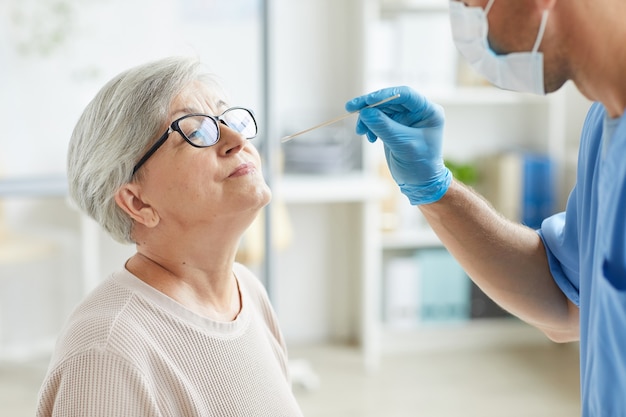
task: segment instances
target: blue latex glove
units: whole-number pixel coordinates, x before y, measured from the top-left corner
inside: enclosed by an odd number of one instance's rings
[[[373,143],[379,138],[383,141],[387,164],[394,179],[399,186],[402,193],[406,195],[414,206],[436,202],[445,194],[451,182],[452,176],[449,170],[445,167],[442,156],[442,138],[445,119],[443,109],[439,106],[430,102],[409,87],[394,87],[380,90],[354,99],[346,103],[345,109],[350,112],[361,109],[356,128],[357,135],[366,135],[368,140]],[[400,97],[372,108],[363,109],[368,105],[400,93]]]

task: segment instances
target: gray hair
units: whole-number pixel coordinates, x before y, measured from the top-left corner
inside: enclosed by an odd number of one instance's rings
[[[115,202],[115,191],[131,180],[134,165],[152,142],[159,136],[168,116],[173,99],[192,81],[201,81],[214,87],[217,95],[223,94],[214,79],[204,72],[198,60],[184,57],[170,57],[132,68],[116,76],[104,86],[87,106],[75,126],[69,145],[67,167],[70,196],[78,206],[98,223],[116,240],[123,243],[133,243],[132,233],[133,221]],[[141,180],[141,171],[134,176]]]

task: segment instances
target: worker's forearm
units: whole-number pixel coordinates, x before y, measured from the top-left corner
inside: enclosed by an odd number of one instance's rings
[[[533,230],[505,219],[500,215],[483,199],[471,190],[454,180],[447,192],[437,203],[420,206],[422,212],[447,249],[454,255],[474,281],[482,290],[504,308],[524,320],[540,328],[550,336],[561,339],[575,339],[577,334],[577,311],[573,311],[571,304],[555,283],[550,273],[544,246],[538,234]]]

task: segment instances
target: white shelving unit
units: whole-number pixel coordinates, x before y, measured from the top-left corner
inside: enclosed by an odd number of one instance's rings
[[[393,250],[415,249],[435,247],[442,247],[442,243],[432,229],[428,227],[421,227],[412,229],[390,232],[383,232],[382,237],[382,250],[392,251]]]
[[[320,325],[327,327],[330,339],[342,342],[360,339],[366,369],[376,369],[378,360],[379,320],[376,307],[380,291],[381,249],[379,227],[379,201],[386,195],[387,190],[382,180],[372,175],[360,173],[349,173],[344,175],[322,176],[284,176],[276,187],[291,213],[297,230],[305,230],[295,239],[315,241],[321,235],[326,236],[326,241],[311,245],[305,251],[299,250],[299,243],[295,242],[295,248],[283,256],[294,261],[284,275],[303,277],[310,271],[317,286],[325,287],[320,295],[316,290],[308,292],[295,301],[300,315],[295,325],[299,325],[307,310],[307,303],[313,299],[316,304],[330,303],[323,315],[327,322]],[[280,315],[283,297],[291,298],[293,294],[289,289],[289,284],[283,281],[282,285],[278,284],[277,308]],[[306,231],[320,214],[322,218],[323,229],[312,226],[317,236]],[[320,267],[316,260],[321,258],[327,263],[327,267]],[[289,321],[282,317],[281,322],[289,327]]]
[[[340,114],[347,99],[383,87],[408,84],[445,109],[447,122],[444,143],[444,156],[461,159],[512,147],[525,147],[547,153],[556,160],[560,178],[566,170],[565,155],[570,163],[578,132],[570,127],[571,105],[576,106],[571,89],[546,97],[514,93],[487,86],[459,86],[455,83],[423,82],[392,74],[396,63],[404,65],[389,37],[397,18],[404,26],[408,20],[422,15],[431,17],[440,23],[447,14],[448,0],[349,0],[339,3],[329,0],[305,0],[295,6],[287,0],[279,0],[275,31],[278,39],[290,37],[290,43],[275,54],[273,75],[277,86],[274,96],[276,123],[279,130],[295,130],[293,126],[306,127]],[[275,305],[289,343],[329,341],[350,342],[356,340],[362,346],[366,369],[377,369],[382,352],[396,349],[407,339],[419,338],[423,331],[401,332],[387,331],[382,320],[382,291],[384,261],[395,254],[429,248],[442,248],[441,242],[427,225],[381,233],[380,200],[400,191],[396,188],[389,189],[376,173],[383,154],[381,148],[363,141],[363,173],[322,177],[287,175],[277,180],[275,196],[287,204],[294,233],[292,247],[278,254]],[[432,36],[425,39],[432,44],[431,53],[450,40]],[[419,59],[427,63],[437,61],[415,46]],[[437,330],[428,329],[424,337],[437,336]],[[296,74],[301,83],[288,83]],[[462,326],[478,327],[475,323]]]
[[[409,84],[432,101],[442,106],[446,114],[446,129],[444,135],[444,157],[459,161],[470,161],[475,157],[509,147],[528,148],[542,152],[556,151],[562,146],[551,144],[546,135],[550,131],[553,141],[562,142],[563,132],[550,125],[555,114],[561,114],[558,107],[563,102],[549,98],[504,91],[487,85],[469,86],[459,86],[456,80],[442,80],[438,74],[430,73],[428,68],[419,68],[422,64],[404,57],[413,41],[423,63],[433,63],[433,70],[444,72],[446,66],[455,65],[459,68],[458,54],[455,59],[452,40],[436,35],[429,41],[437,46],[421,42],[419,29],[411,26],[431,20],[442,25],[447,23],[442,16],[447,16],[448,0],[381,0],[370,2],[370,25],[376,33],[389,37],[392,30],[399,46],[387,59],[401,63],[398,70],[375,63],[373,68],[366,69],[368,90],[381,88],[387,85]],[[430,227],[422,222],[420,226],[383,233],[381,241],[381,282],[385,281],[386,263],[396,256],[402,257],[425,249],[444,248]],[[441,332],[437,332],[438,325],[420,326],[400,331],[389,327],[383,321],[382,295],[371,308],[377,310],[377,333],[381,343],[363,340],[372,344],[375,349],[364,350],[373,356],[366,361],[375,369],[382,352],[402,350],[402,346],[424,346],[414,342],[422,338],[440,339]],[[478,323],[467,322],[453,324],[456,331],[472,332],[466,329],[476,328]],[[429,24],[424,26],[439,35],[446,29]],[[440,325],[445,334],[450,325]],[[411,70],[420,75],[412,78]],[[443,343],[458,343],[449,339]],[[376,289],[382,290],[382,283]],[[433,343],[440,348],[441,343]],[[370,57],[367,62],[376,60]],[[527,121],[522,120],[526,114]]]
[[[567,177],[568,171],[572,171],[572,154],[576,153],[579,130],[571,129],[572,119],[567,116],[570,112],[581,121],[575,119],[574,124],[582,123],[581,111],[585,111],[589,104],[571,85],[558,92],[545,97],[506,91],[489,86],[459,86],[457,82],[446,85],[415,82],[413,87],[432,101],[442,105],[446,113],[446,130],[444,136],[444,157],[460,160],[469,160],[483,154],[494,153],[508,148],[525,149],[549,155],[555,164],[557,185],[562,190],[559,199],[559,206],[563,208],[572,179]],[[381,33],[376,24],[386,27],[382,34],[389,37],[389,27],[396,24],[407,26],[406,19],[419,19],[419,16],[438,19],[447,13],[448,0],[370,0],[369,5],[369,23],[364,27],[374,27],[374,32]],[[422,222],[419,226],[382,233],[381,242],[381,270],[384,275],[386,262],[396,254],[399,256],[424,249],[443,248],[441,242],[428,225]],[[425,346],[418,339],[438,338],[437,326],[420,326],[408,331],[390,330],[383,322],[381,297],[371,307],[378,312],[378,329],[374,332],[380,336],[381,343],[365,340],[376,348],[367,350],[372,356],[367,363],[376,365],[380,354],[385,351],[396,351],[401,346]],[[375,63],[373,68],[367,68],[366,86],[371,84],[369,90],[390,85],[404,84],[407,78],[406,73],[391,74],[389,67],[381,69],[379,64]],[[419,57],[422,62],[446,62],[447,57],[442,59],[426,54],[446,48],[445,40],[433,38],[429,42],[438,43],[436,48],[421,47],[425,52]],[[460,325],[455,323],[457,331],[465,330],[469,334],[486,325],[484,320],[471,320]],[[488,326],[501,325],[502,320],[487,320]],[[370,44],[374,44],[372,37],[377,35],[371,34],[363,36]],[[373,48],[371,53],[377,55],[379,48]],[[459,343],[448,338],[447,343]],[[374,59],[366,57],[366,61],[371,63]],[[405,61],[402,57],[396,56],[396,60]],[[444,335],[449,325],[442,328]],[[433,75],[433,81],[439,80]],[[400,34],[406,36],[406,31]]]
[[[337,176],[299,175],[284,175],[276,186],[278,191],[284,196],[284,201],[288,204],[322,204],[377,201],[386,194],[386,190],[380,179],[372,175],[352,172]]]

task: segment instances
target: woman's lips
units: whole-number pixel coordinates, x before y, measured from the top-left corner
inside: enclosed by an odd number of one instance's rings
[[[236,177],[246,175],[256,170],[254,164],[247,162],[248,163],[243,163],[236,168],[229,176],[230,177]]]

